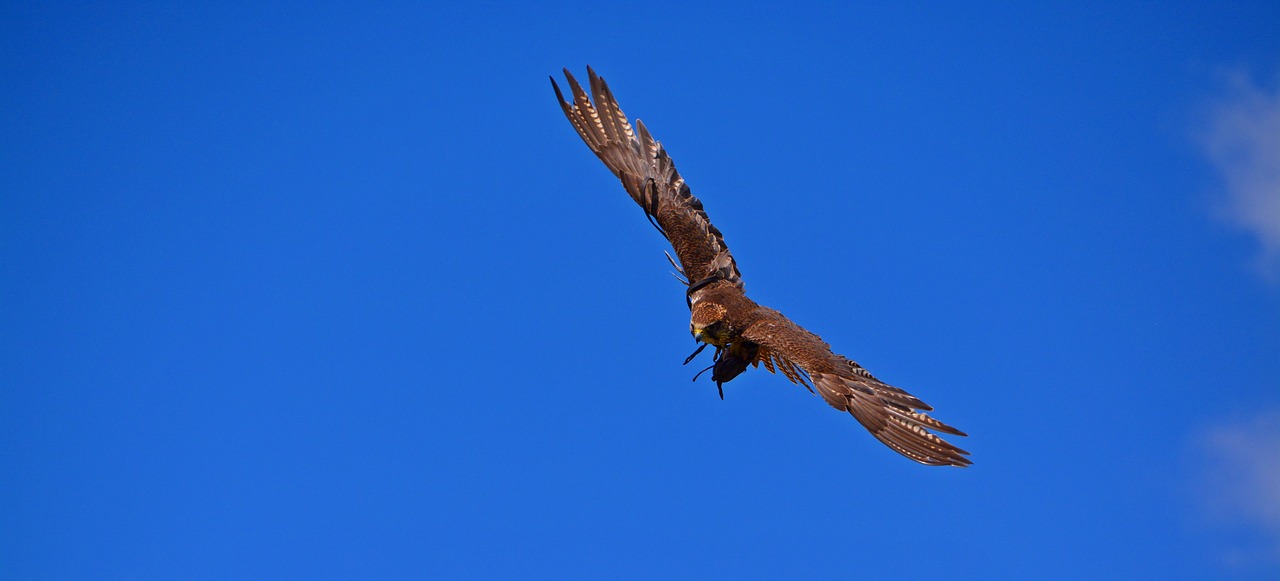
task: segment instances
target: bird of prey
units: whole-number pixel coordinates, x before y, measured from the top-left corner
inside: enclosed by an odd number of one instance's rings
[[[723,396],[723,385],[751,367],[763,366],[770,372],[779,371],[791,381],[817,393],[834,408],[848,412],[876,438],[900,454],[925,465],[969,466],[968,453],[932,433],[937,432],[965,437],[965,433],[925,414],[933,408],[905,391],[882,382],[857,363],[833,352],[827,343],[774,310],[756,303],[745,295],[741,275],[720,231],[711,223],[701,201],[693,196],[665,150],[638,118],[633,129],[607,84],[588,66],[591,99],[568,70],[564,70],[573,98],[567,102],[554,78],[550,79],[563,112],[584,142],[622,182],[623,187],[672,246],[680,265],[671,260],[687,286],[686,297],[691,313],[690,331],[701,346],[685,361],[686,365],[708,345],[715,346],[711,377]]]

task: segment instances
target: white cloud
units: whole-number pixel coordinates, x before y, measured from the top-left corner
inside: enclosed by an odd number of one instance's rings
[[[1271,411],[1243,421],[1213,427],[1202,433],[1205,456],[1204,499],[1211,515],[1220,523],[1250,534],[1233,538],[1223,558],[1230,564],[1240,566],[1280,566],[1280,411]]]
[[[1254,235],[1261,245],[1260,270],[1272,280],[1280,276],[1280,90],[1270,91],[1257,87],[1247,75],[1238,73],[1229,76],[1226,94],[1212,109],[1207,130],[1202,138],[1202,146],[1223,180],[1226,196],[1223,206],[1224,216],[1231,222]]]

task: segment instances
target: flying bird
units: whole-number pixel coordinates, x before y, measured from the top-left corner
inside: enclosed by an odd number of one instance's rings
[[[832,407],[849,413],[882,443],[908,458],[927,465],[970,466],[969,454],[932,433],[936,432],[960,436],[967,434],[925,414],[933,409],[905,391],[882,382],[857,363],[832,351],[826,342],[773,309],[757,304],[745,295],[741,274],[721,232],[711,223],[701,201],[693,195],[661,144],[653,138],[639,118],[632,127],[605,81],[588,66],[591,99],[568,70],[564,70],[573,98],[568,102],[554,78],[550,79],[563,112],[584,142],[621,181],[624,188],[671,245],[680,264],[667,255],[686,287],[686,299],[691,312],[690,331],[700,347],[684,362],[689,364],[707,345],[715,346],[711,374],[723,400],[723,385],[751,367],[762,366],[771,373],[779,372],[791,381],[819,394]]]

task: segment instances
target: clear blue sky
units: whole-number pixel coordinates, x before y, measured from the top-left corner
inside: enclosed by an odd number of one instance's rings
[[[0,578],[718,578],[1273,578],[1280,568],[1280,393],[1280,189],[1271,171],[1279,165],[1280,3],[1186,2],[1137,7],[1111,3],[854,6],[689,3],[680,8],[631,3],[432,3],[372,7],[214,3],[216,7],[4,3],[0,23]],[[915,392],[969,435],[972,469],[929,469],[899,457],[808,392],[757,369],[727,385],[725,401],[680,362],[692,349],[682,288],[668,273],[663,240],[573,132],[556,105],[546,76],[590,64],[607,78],[629,116],[641,118],[665,145],[733,250],[753,298],[784,312],[887,380]]]

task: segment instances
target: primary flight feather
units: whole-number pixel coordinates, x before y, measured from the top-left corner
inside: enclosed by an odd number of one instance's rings
[[[712,225],[699,199],[693,196],[668,155],[638,119],[632,127],[604,80],[588,67],[591,98],[566,68],[565,72],[572,98],[568,102],[554,78],[550,79],[563,112],[585,143],[621,181],[625,190],[672,245],[687,287],[686,296],[691,312],[690,332],[702,345],[690,360],[707,345],[715,346],[711,377],[719,389],[750,366],[763,365],[769,372],[779,371],[791,381],[811,388],[833,407],[850,413],[881,442],[908,458],[927,465],[969,466],[968,453],[937,436],[936,432],[965,437],[965,433],[925,414],[933,409],[909,393],[878,380],[857,363],[833,352],[827,343],[774,310],[757,304],[745,295],[741,275],[720,231]]]

